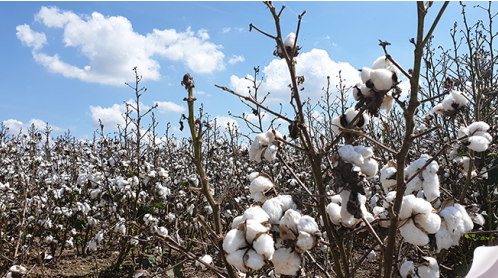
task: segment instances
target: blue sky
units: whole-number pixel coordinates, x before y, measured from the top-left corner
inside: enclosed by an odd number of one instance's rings
[[[180,83],[184,74],[188,72],[195,78],[196,86],[197,106],[202,102],[211,119],[217,117],[222,122],[227,121],[228,111],[239,115],[251,112],[237,98],[216,88],[215,84],[229,87],[241,93],[245,91],[244,77],[253,74],[253,68],[259,65],[265,80],[262,90],[272,92],[267,105],[277,110],[281,101],[287,107],[289,78],[282,61],[272,55],[275,45],[272,40],[255,31],[249,32],[250,23],[271,34],[275,34],[275,26],[269,11],[262,2],[0,2],[0,54],[2,83],[0,89],[0,120],[14,132],[33,123],[40,127],[47,122],[53,127],[55,136],[69,130],[78,139],[91,138],[100,117],[104,123],[106,132],[112,135],[121,119],[120,114],[124,108],[123,102],[134,98],[134,91],[123,85],[125,81],[133,83],[133,65],[145,79],[142,83],[148,90],[141,99],[148,108],[158,101],[159,109],[154,112],[159,123],[158,133],[163,135],[167,123],[171,122],[175,136],[182,137],[188,133],[178,131],[180,115],[185,112],[186,104],[182,101],[186,94]],[[392,44],[389,48],[390,54],[405,68],[412,67],[413,47],[408,40],[416,35],[416,2],[273,2],[277,9],[286,4],[281,20],[283,35],[295,32],[298,14],[306,10],[298,42],[302,48],[298,63],[298,74],[306,76],[304,96],[318,100],[326,83],[326,75],[335,76],[340,69],[348,84],[353,85],[360,79],[356,69],[370,66],[376,58],[384,54],[377,40],[387,40]],[[451,2],[435,32],[435,43],[451,48],[449,32],[455,21],[461,22],[461,6],[456,2]],[[471,7],[480,2],[468,2],[469,23],[485,17],[485,12]],[[437,1],[429,11],[426,29],[443,3]]]

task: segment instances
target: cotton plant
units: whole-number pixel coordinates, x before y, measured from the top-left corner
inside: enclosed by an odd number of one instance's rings
[[[344,113],[344,114],[338,116],[332,119],[331,127],[334,132],[338,134],[342,133],[341,132],[340,128],[346,128],[351,124],[351,128],[356,128],[354,127],[363,128],[368,125],[370,121],[370,117],[368,114],[364,113],[353,123],[352,122],[359,112],[353,107],[349,107]]]
[[[262,158],[267,161],[271,162],[276,160],[276,155],[279,147],[279,143],[278,139],[282,139],[283,138],[281,134],[278,130],[273,129],[263,133],[257,134],[251,146],[249,152],[249,159],[257,162],[261,162]]]

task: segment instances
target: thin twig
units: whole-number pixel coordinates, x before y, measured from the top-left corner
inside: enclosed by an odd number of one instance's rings
[[[324,273],[326,277],[331,278],[331,277],[323,267],[317,262],[316,261],[311,255],[308,250],[307,252],[306,250],[306,253],[308,256],[317,267]],[[337,277],[337,274],[334,272],[333,272],[336,277]]]

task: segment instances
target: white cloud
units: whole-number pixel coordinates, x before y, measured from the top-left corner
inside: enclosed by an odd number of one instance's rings
[[[45,34],[41,33],[35,32],[26,24],[22,25],[20,25],[16,27],[17,32],[16,34],[18,38],[21,42],[29,47],[33,47],[34,50],[38,50],[38,49],[42,48],[43,44],[46,44],[46,39],[47,41]]]
[[[223,28],[222,31],[223,33],[227,33],[230,32],[231,28],[229,27],[225,27],[227,28]]]
[[[111,107],[107,108],[103,108],[100,106],[90,106],[92,121],[94,126],[99,126],[99,118],[104,126],[107,130],[117,130],[117,126],[119,125],[124,128],[125,123],[124,114],[126,111],[126,105],[124,104],[118,105],[120,104],[115,104]]]
[[[156,80],[160,78],[160,63],[154,59],[158,56],[175,61],[182,61],[188,69],[196,73],[211,73],[225,68],[223,61],[224,55],[219,49],[223,47],[207,41],[210,37],[205,29],[198,30],[196,34],[188,28],[185,32],[178,32],[173,29],[158,30],[156,29],[144,36],[133,31],[132,23],[126,18],[121,16],[104,16],[96,11],[90,15],[77,15],[70,11],[61,11],[56,7],[42,7],[39,12],[35,15],[35,19],[48,27],[64,29],[63,41],[66,47],[74,47],[90,60],[88,65],[81,68],[64,62],[60,56],[56,54],[52,56],[39,52],[46,43],[45,34],[35,32],[26,24],[17,26],[17,37],[26,45],[33,48],[34,59],[54,73],[60,73],[69,78],[76,78],[86,82],[95,82],[113,85],[122,85],[127,81],[134,80],[134,74],[131,69],[137,66],[141,75],[146,79]]]
[[[3,121],[3,123],[5,127],[9,128],[9,133],[12,135],[18,135],[21,130],[23,134],[26,134],[28,129],[34,124],[35,128],[39,130],[40,131],[44,131],[48,123],[40,119],[31,119],[28,123],[24,123],[20,121],[14,119],[11,119]],[[58,132],[62,131],[64,130],[56,126],[50,125],[48,126],[53,130],[51,131]]]
[[[259,121],[258,116],[255,115],[251,112],[247,113],[245,113],[245,119],[253,123],[257,123]],[[262,118],[262,122],[267,122],[271,119],[270,118],[266,112],[261,112]]]
[[[204,95],[207,94],[203,91],[199,91],[195,90],[193,91],[194,95]]]
[[[153,103],[158,105],[158,109],[160,113],[165,113],[169,112],[180,113],[185,111],[186,109],[186,108],[175,103],[168,101],[158,102],[160,101],[156,101]]]
[[[340,70],[343,79],[346,79],[344,85],[349,86],[353,86],[361,81],[358,71],[348,63],[332,61],[325,50],[313,49],[309,52],[301,53],[297,58],[296,68],[297,76],[305,76],[304,90],[299,92],[303,101],[309,98],[317,102],[324,93],[322,88],[327,86],[327,76],[330,76],[330,86],[331,90],[336,91],[335,87],[338,82],[337,77]],[[259,90],[261,92],[270,92],[266,103],[288,103],[290,100],[290,90],[288,86],[291,82],[287,67],[285,60],[279,59],[274,59],[261,71],[264,75],[264,81]],[[248,86],[252,86],[252,83],[244,78],[232,75],[230,78],[230,85],[236,92],[247,95],[248,91]],[[252,77],[248,74],[247,77]]]
[[[233,65],[239,62],[244,62],[245,60],[246,59],[242,56],[234,55],[230,59],[228,63],[232,65]]]
[[[236,31],[237,29],[237,31],[242,33],[243,31],[244,33],[244,28],[235,28]]]
[[[230,128],[236,127],[234,128],[238,129],[239,127],[239,126],[236,120],[226,116],[216,116],[212,122],[211,120],[211,124],[214,125],[214,121],[216,120],[216,123],[219,128],[220,126],[221,131],[223,131],[227,130],[227,125],[230,125]]]

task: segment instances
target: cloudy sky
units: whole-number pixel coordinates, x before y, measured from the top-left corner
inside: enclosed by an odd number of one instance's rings
[[[91,138],[101,118],[107,133],[112,134],[124,121],[121,115],[126,109],[126,103],[133,103],[134,92],[123,83],[134,84],[133,67],[137,67],[147,91],[142,97],[143,110],[158,104],[154,114],[159,122],[158,133],[163,135],[169,121],[176,136],[187,136],[186,132],[180,132],[178,122],[182,114],[186,112],[185,91],[180,83],[185,73],[191,73],[196,83],[197,107],[202,102],[211,119],[217,118],[222,124],[233,120],[227,112],[238,115],[251,112],[237,98],[215,87],[214,84],[226,86],[242,94],[247,93],[247,76],[252,76],[254,67],[260,66],[260,77],[265,77],[260,89],[261,94],[271,92],[266,104],[277,111],[281,102],[287,108],[290,99],[288,86],[290,82],[284,61],[272,55],[275,48],[275,42],[256,31],[248,32],[250,23],[270,34],[275,34],[275,26],[269,11],[262,2],[0,2],[1,67],[0,106],[0,121],[14,133],[33,124],[41,129],[48,121],[56,136],[68,130],[78,139]],[[302,49],[297,60],[297,74],[305,76],[303,96],[316,102],[323,93],[322,89],[327,83],[326,77],[331,76],[333,89],[340,70],[347,85],[355,85],[359,80],[358,69],[371,66],[372,62],[384,53],[378,45],[379,39],[386,40],[392,44],[388,49],[404,68],[412,67],[413,47],[408,40],[416,35],[416,2],[273,2],[277,9],[286,4],[281,20],[283,34],[295,32],[298,14],[306,10],[298,42]],[[457,2],[452,1],[435,33],[436,43],[451,47],[449,32],[455,21],[461,22],[461,8]],[[471,19],[486,16],[483,11],[471,8],[479,2],[471,2],[468,6]],[[429,12],[428,21],[435,17],[443,2],[436,2]]]

